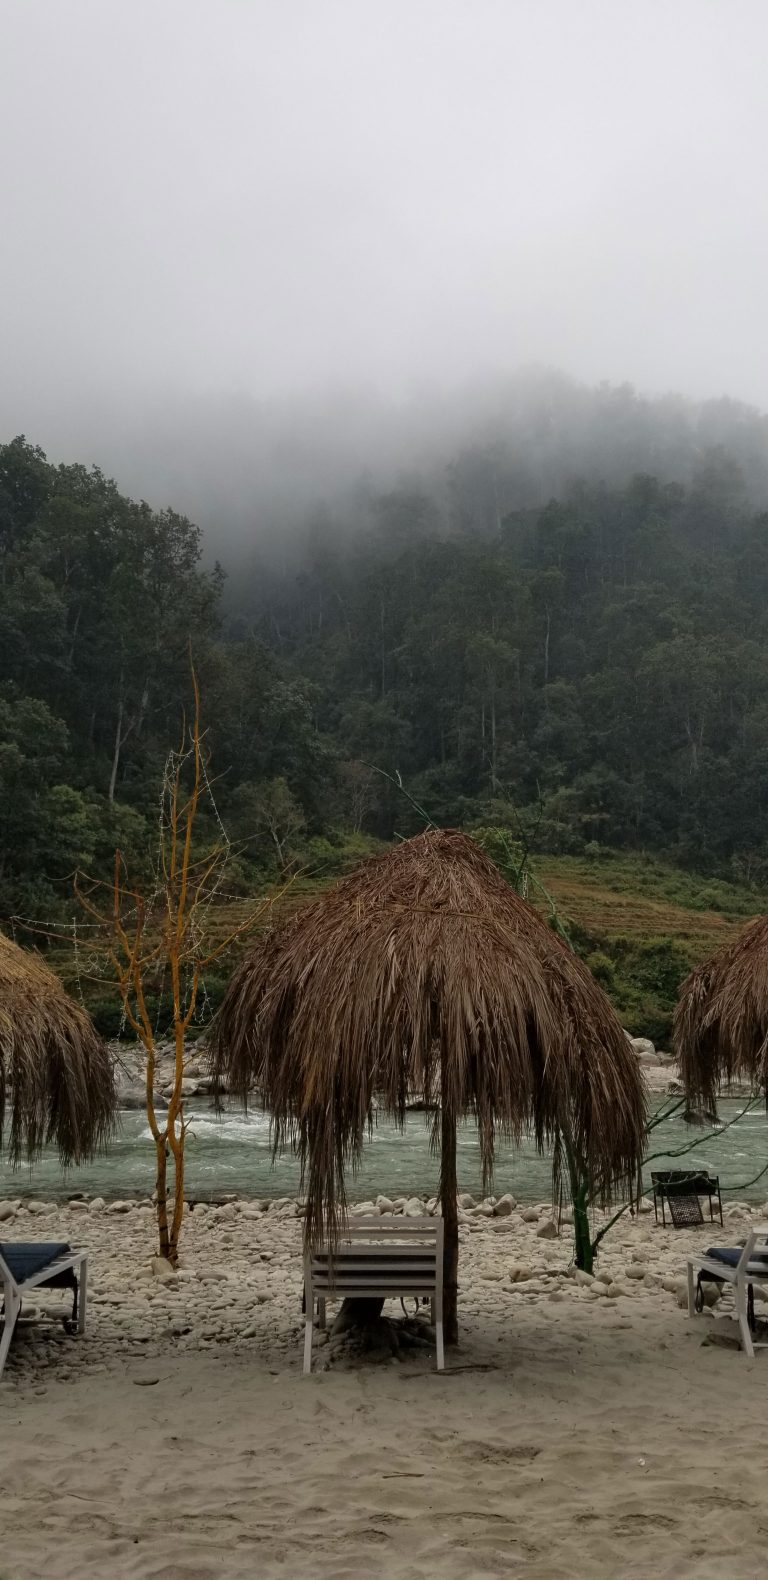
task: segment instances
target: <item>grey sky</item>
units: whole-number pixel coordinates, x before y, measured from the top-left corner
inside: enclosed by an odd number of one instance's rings
[[[0,326],[3,362],[0,409],[3,436],[20,429],[52,446],[81,429],[86,460],[88,414],[176,396],[236,392],[267,396],[350,382],[398,393],[539,360],[587,379],[631,380],[650,391],[673,387],[695,395],[732,394],[768,406],[768,361],[765,357],[768,203],[766,193],[768,6],[765,0],[0,0]]]

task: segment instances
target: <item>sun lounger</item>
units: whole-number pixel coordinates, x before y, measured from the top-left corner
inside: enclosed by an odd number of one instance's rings
[[[85,1328],[87,1281],[87,1257],[85,1252],[73,1250],[67,1243],[44,1243],[0,1242],[0,1292],[2,1296],[4,1321],[0,1337],[0,1373],[1,1377],[15,1327],[21,1310],[22,1298],[35,1289],[57,1287],[72,1288],[74,1292],[72,1325],[81,1334]]]
[[[695,1316],[697,1308],[697,1290],[704,1282],[711,1281],[729,1285],[733,1288],[735,1309],[743,1348],[748,1356],[753,1357],[756,1347],[768,1347],[768,1343],[754,1344],[750,1319],[753,1315],[753,1287],[757,1285],[768,1289],[768,1226],[752,1229],[743,1247],[709,1248],[702,1257],[690,1259],[687,1264],[689,1316]]]
[[[311,1372],[313,1329],[316,1304],[318,1326],[324,1329],[326,1301],[350,1298],[430,1298],[436,1332],[437,1370],[444,1370],[443,1319],[443,1218],[375,1218],[352,1219],[334,1250],[320,1248],[305,1256],[305,1330],[304,1373]]]

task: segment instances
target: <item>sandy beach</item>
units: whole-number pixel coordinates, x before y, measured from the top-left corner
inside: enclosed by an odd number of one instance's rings
[[[320,1342],[315,1375],[301,1376],[300,1225],[295,1206],[237,1202],[188,1214],[179,1276],[159,1277],[150,1264],[155,1240],[149,1207],[22,1208],[2,1223],[2,1238],[66,1238],[90,1249],[91,1296],[87,1334],[71,1340],[43,1314],[18,1333],[0,1389],[1,1580],[131,1577],[160,1580],[319,1575],[352,1580],[369,1570],[400,1580],[438,1574],[449,1579],[520,1573],[533,1580],[750,1576],[762,1570],[768,1527],[763,1486],[768,1424],[755,1406],[765,1355],[749,1361],[731,1345],[731,1324],[713,1315],[689,1322],[674,1287],[690,1248],[737,1239],[750,1227],[746,1211],[727,1208],[726,1228],[666,1232],[648,1215],[622,1221],[605,1241],[599,1267],[602,1289],[570,1276],[571,1235],[551,1239],[544,1204],[535,1218],[468,1211],[461,1232],[461,1344],[440,1376],[428,1351],[401,1362],[352,1354],[343,1341]]]

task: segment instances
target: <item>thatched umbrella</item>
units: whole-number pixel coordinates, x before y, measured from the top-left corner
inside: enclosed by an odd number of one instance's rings
[[[531,1126],[540,1145],[553,1143],[557,1171],[566,1140],[585,1164],[596,1193],[607,1199],[612,1183],[637,1179],[646,1115],[643,1085],[630,1044],[604,994],[578,959],[516,893],[469,835],[453,831],[429,831],[366,863],[265,937],[239,967],[226,993],[212,1036],[213,1073],[244,1101],[255,1084],[272,1116],[276,1151],[291,1141],[297,1146],[307,1185],[307,1232],[310,1242],[337,1233],[344,1206],[344,1166],[358,1162],[375,1105],[403,1124],[408,1099],[416,1092],[439,1104],[432,1141],[441,1154],[440,1197],[445,1224],[445,1329],[448,1340],[456,1339],[457,1218],[456,1125],[462,1115],[476,1116],[485,1185],[491,1178],[495,1135],[517,1140]]]
[[[86,1013],[69,998],[60,981],[37,954],[24,950],[0,933],[0,1151],[3,1144],[3,1123],[7,1107],[10,1115],[8,1150],[12,1162],[33,1161],[46,1141],[56,1143],[63,1166],[83,1162],[104,1144],[113,1130],[117,1103],[112,1063],[107,1049]]]
[[[691,973],[682,986],[674,1020],[674,1048],[680,1062],[682,1080],[691,1105],[708,1113],[713,1110],[719,1086],[739,1078],[768,1090],[768,917],[760,916],[745,927],[735,941],[721,949]]]

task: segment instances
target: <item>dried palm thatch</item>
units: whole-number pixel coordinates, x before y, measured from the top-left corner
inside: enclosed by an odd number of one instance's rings
[[[723,948],[690,974],[681,989],[674,1022],[674,1048],[678,1057],[686,1094],[694,1107],[712,1111],[719,1086],[739,1078],[768,1090],[768,917],[762,916],[750,923],[733,943]]]
[[[358,1163],[375,1103],[402,1125],[408,1099],[416,1092],[439,1104],[432,1141],[441,1151],[440,1195],[446,1224],[446,1335],[451,1337],[457,1251],[456,1208],[456,1122],[467,1114],[477,1119],[484,1179],[491,1181],[495,1137],[517,1140],[531,1126],[540,1145],[553,1143],[557,1172],[564,1141],[575,1149],[597,1194],[607,1200],[613,1184],[635,1180],[641,1158],[646,1114],[643,1083],[631,1047],[608,1001],[584,966],[509,885],[471,837],[455,831],[429,831],[366,863],[261,941],[240,966],[226,993],[210,1039],[214,1073],[244,1102],[255,1085],[272,1116],[275,1150],[295,1144],[301,1160],[308,1196],[307,1231],[310,1240],[337,1233],[345,1205],[344,1167]]]
[[[80,1163],[105,1144],[115,1124],[116,1096],[111,1059],[87,1014],[70,999],[58,978],[35,953],[25,951],[0,933],[0,1145],[2,1149],[5,1109],[9,1109],[8,1151],[13,1164],[33,1160],[46,1142],[56,1143],[63,1166]]]

